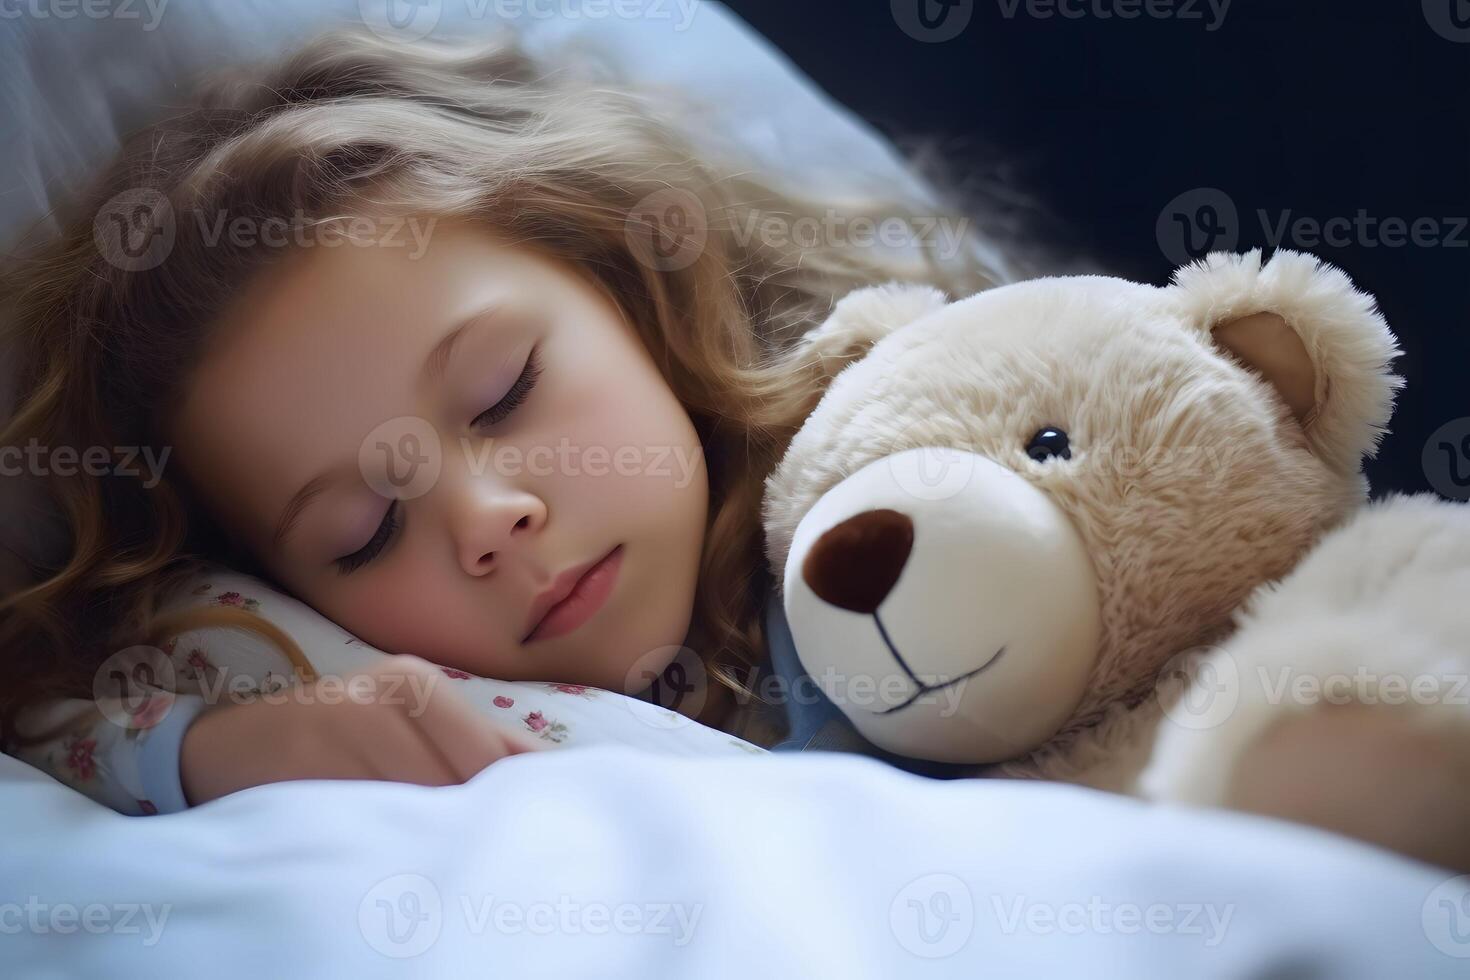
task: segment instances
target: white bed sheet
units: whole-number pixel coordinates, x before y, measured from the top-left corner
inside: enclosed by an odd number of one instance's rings
[[[719,978],[1298,977],[1465,977],[1470,964],[1470,901],[1449,874],[1307,828],[1227,813],[1159,807],[1075,787],[994,781],[931,782],[856,756],[825,753],[710,759],[667,758],[617,746],[560,750],[498,762],[463,786],[435,788],[376,782],[301,781],[251,789],[176,815],[128,818],[93,803],[15,760],[0,757],[5,807],[0,823],[0,972],[9,977],[394,977]]]

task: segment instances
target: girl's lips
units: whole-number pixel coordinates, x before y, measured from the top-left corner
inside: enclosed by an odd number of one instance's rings
[[[595,614],[604,604],[616,584],[623,552],[621,543],[582,575],[568,596],[551,607],[524,641],[529,642],[561,636],[578,628]]]

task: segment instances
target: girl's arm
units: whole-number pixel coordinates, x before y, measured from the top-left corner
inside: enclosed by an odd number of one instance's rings
[[[188,808],[180,779],[180,749],[185,731],[207,706],[203,696],[159,692],[128,723],[120,702],[97,702],[81,699],[57,700],[31,709],[20,717],[21,732],[39,732],[63,725],[55,736],[36,744],[11,748],[7,753],[39,769],[103,805],[130,816],[178,812]]]
[[[154,714],[157,723],[147,728],[116,723],[118,702],[105,705],[86,699],[65,699],[44,703],[21,713],[16,722],[22,733],[41,733],[60,726],[56,735],[31,745],[6,747],[6,753],[31,765],[107,807],[131,816],[182,811],[187,808],[180,780],[180,748],[184,732],[207,705],[203,697],[185,694],[171,695],[168,704],[149,702],[154,709],[166,708],[161,716]],[[9,593],[33,584],[32,572],[11,545],[0,546],[0,588]]]
[[[320,697],[315,681],[298,696],[210,707],[205,697],[156,691],[127,715],[116,699],[94,702],[79,699],[51,702],[22,716],[22,733],[43,731],[42,725],[63,727],[54,737],[11,753],[102,804],[129,816],[177,812],[239,790],[272,782],[302,779],[370,779],[436,785],[459,784],[501,758],[545,748],[528,734],[493,724],[448,686],[441,687],[421,705],[410,705],[402,698]],[[414,673],[424,682],[437,679],[439,669],[418,658],[395,657],[364,672],[363,677],[395,680]]]

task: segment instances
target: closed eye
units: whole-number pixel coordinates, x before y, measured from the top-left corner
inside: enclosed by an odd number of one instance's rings
[[[541,374],[538,345],[532,348],[521,374],[502,399],[474,419],[472,425],[477,428],[481,428],[497,424],[505,419],[521,405],[534,387]]]
[[[376,558],[388,544],[401,526],[401,520],[399,516],[400,501],[395,499],[391,503],[382,521],[369,542],[352,554],[336,559],[336,564],[339,572],[344,575],[349,574]]]

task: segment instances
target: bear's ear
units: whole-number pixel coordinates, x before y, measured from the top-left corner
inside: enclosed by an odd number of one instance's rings
[[[850,363],[864,356],[873,345],[889,333],[949,304],[947,296],[935,287],[894,281],[852,291],[839,300],[825,321],[803,336],[801,348],[819,361],[825,374],[834,376]]]
[[[1345,273],[1306,254],[1279,249],[1264,266],[1259,249],[1244,255],[1216,253],[1178,270],[1166,292],[1185,321],[1210,336],[1212,342],[1272,385],[1303,429],[1311,449],[1326,464],[1342,472],[1358,472],[1364,457],[1373,455],[1391,417],[1394,395],[1404,381],[1391,372],[1391,362],[1401,353],[1373,298],[1355,288]]]

